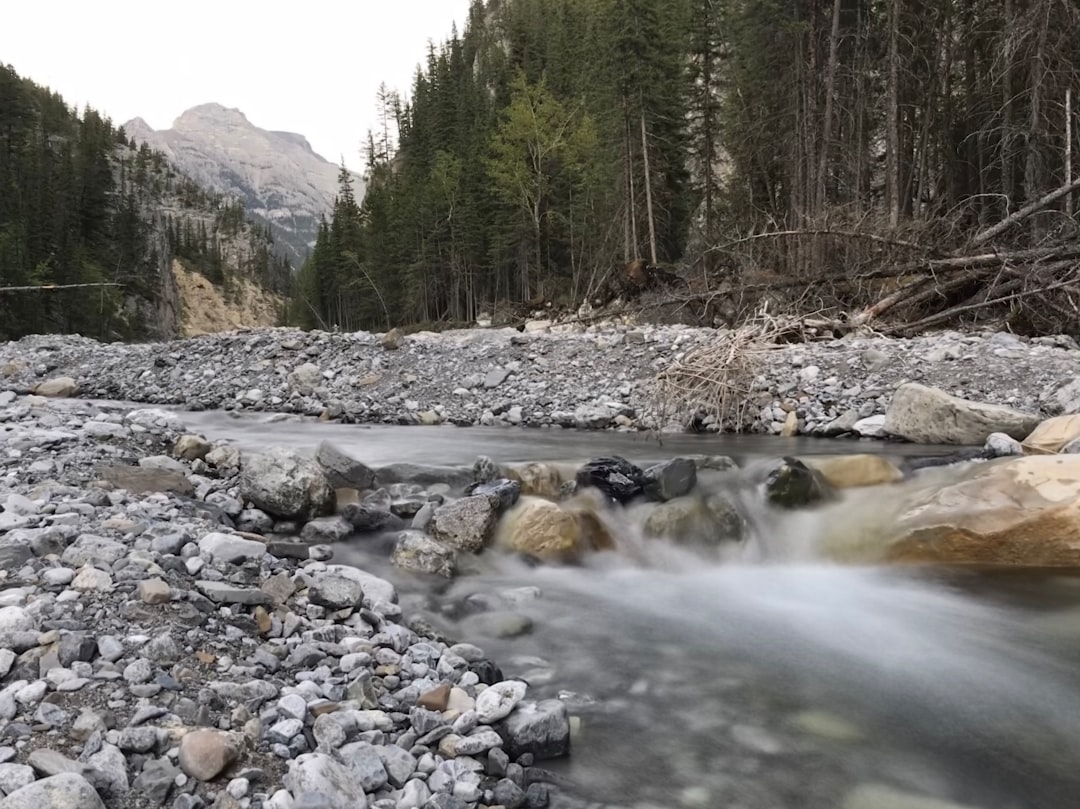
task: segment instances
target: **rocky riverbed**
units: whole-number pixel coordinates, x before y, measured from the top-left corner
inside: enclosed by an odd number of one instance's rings
[[[105,344],[74,336],[36,336],[0,345],[0,388],[27,393],[48,379],[66,378],[54,393],[203,409],[220,408],[295,413],[367,423],[558,426],[588,429],[683,429],[694,420],[694,413],[662,414],[656,409],[654,379],[676,358],[717,338],[714,330],[669,326],[550,326],[540,323],[523,331],[487,329],[409,335],[332,334],[281,329],[213,335],[168,342],[133,345]],[[781,433],[785,425],[803,435],[877,435],[894,391],[904,382],[918,382],[968,400],[1004,405],[1044,416],[1080,410],[1080,350],[1070,337],[1028,339],[1005,333],[981,334],[937,333],[916,339],[858,338],[782,346],[768,353],[755,380],[742,427],[757,432]],[[696,425],[703,430],[720,429],[707,414]]]
[[[192,436],[179,441],[184,426],[169,412],[7,394],[0,394],[0,801],[1,809],[125,807],[326,809],[456,809],[485,805],[545,807],[554,793],[555,776],[538,764],[568,752],[571,724],[563,702],[535,698],[522,680],[504,681],[497,665],[473,644],[445,639],[404,610],[394,583],[350,566],[332,564],[333,548],[314,538],[235,531],[233,519],[243,520],[239,491],[253,497],[261,481],[239,484],[225,447],[221,471],[201,459],[213,450]],[[489,593],[492,605],[533,594]],[[295,508],[308,507],[319,494],[311,488]]]

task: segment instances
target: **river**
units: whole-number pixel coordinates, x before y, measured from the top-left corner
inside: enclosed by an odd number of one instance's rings
[[[377,543],[354,541],[338,548],[334,560],[363,566],[398,583],[406,614],[418,613],[452,637],[477,643],[499,661],[506,675],[527,679],[535,696],[562,696],[579,719],[571,757],[552,766],[586,800],[618,806],[747,809],[945,809],[953,804],[980,809],[1063,809],[1080,805],[1080,578],[1063,572],[1030,571],[1001,574],[919,569],[848,567],[759,550],[793,547],[813,526],[813,516],[772,517],[757,522],[756,552],[725,561],[637,541],[632,524],[619,526],[638,553],[598,557],[580,568],[531,568],[507,559],[493,560],[449,585],[435,586],[390,570]],[[353,426],[217,412],[180,413],[191,430],[253,450],[279,444],[310,452],[323,439],[373,466],[399,461],[468,465],[481,453],[500,461],[575,460],[614,452],[642,462],[692,452],[730,455],[742,463],[773,455],[877,451],[895,455],[944,451],[898,445],[745,437],[665,436],[662,445],[646,436],[549,430]],[[866,489],[864,506],[888,490]]]

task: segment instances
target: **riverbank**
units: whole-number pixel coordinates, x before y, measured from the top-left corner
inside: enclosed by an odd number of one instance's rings
[[[0,389],[28,392],[49,378],[70,377],[70,394],[88,398],[175,405],[197,410],[217,408],[312,415],[358,423],[558,426],[594,429],[681,431],[695,418],[693,413],[662,414],[655,404],[655,377],[676,359],[716,338],[715,330],[670,326],[547,327],[540,323],[535,330],[483,329],[409,335],[333,334],[282,329],[218,334],[159,343],[105,344],[76,336],[35,336],[0,345]],[[1000,404],[1042,416],[1080,410],[1080,350],[1070,337],[1027,339],[1004,333],[968,335],[945,331],[910,340],[870,337],[787,345],[768,352],[754,381],[742,428],[755,433],[780,433],[786,422],[801,435],[875,434],[881,423],[855,429],[860,420],[884,414],[896,389],[905,382],[918,382],[971,401]],[[707,416],[695,426],[718,431],[719,425]]]
[[[443,637],[402,604],[396,584],[355,567],[333,563],[333,547],[293,535],[237,532],[232,519],[242,517],[235,474],[220,473],[200,460],[211,448],[189,436],[175,414],[160,410],[0,393],[0,801],[2,809],[98,809],[103,806],[240,809],[473,807],[480,803],[544,807],[554,793],[553,776],[536,763],[566,753],[571,729],[564,703],[537,699],[523,681],[505,682],[498,665],[473,644]],[[494,590],[487,595],[492,606],[523,597]]]

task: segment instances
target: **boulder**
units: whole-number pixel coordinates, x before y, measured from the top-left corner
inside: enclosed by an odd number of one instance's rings
[[[31,783],[15,790],[0,800],[0,809],[104,809],[105,805],[94,788],[82,775],[72,772],[64,772]]]
[[[832,498],[831,488],[823,475],[796,458],[786,457],[773,463],[767,470],[764,480],[764,492],[766,500],[772,506],[787,509],[805,508],[815,506]]]
[[[697,483],[697,465],[694,459],[679,457],[657,464],[646,469],[643,475],[643,489],[646,496],[651,500],[666,501],[688,494]]]
[[[405,526],[403,519],[389,511],[367,503],[348,504],[341,511],[341,518],[354,530],[361,533],[374,533],[399,530]]]
[[[579,557],[583,549],[581,526],[578,519],[551,501],[527,497],[502,517],[497,530],[495,544],[502,549],[525,554],[550,562],[569,561]]]
[[[555,465],[546,463],[530,463],[511,469],[509,475],[519,481],[521,486],[521,494],[552,498],[557,498],[560,493],[560,488],[564,481],[559,469]]]
[[[470,495],[486,495],[498,498],[500,511],[511,508],[519,499],[521,492],[521,484],[517,481],[506,478],[499,478],[491,481],[475,483],[466,488],[465,494]]]
[[[334,509],[334,492],[321,468],[313,461],[287,449],[273,448],[263,453],[245,454],[240,479],[240,495],[259,509],[276,517],[288,519],[296,518],[303,519],[329,514]]]
[[[983,453],[987,458],[991,458],[1013,456],[1019,456],[1024,454],[1024,448],[1021,442],[1003,433],[993,433],[987,438],[983,448]]]
[[[715,492],[706,496],[692,495],[678,498],[652,506],[643,523],[644,534],[649,537],[665,539],[681,543],[693,543],[712,545],[727,541],[738,541],[743,538],[747,524],[732,499],[723,492]]]
[[[566,755],[570,752],[570,732],[568,712],[565,703],[557,699],[547,699],[537,703],[523,702],[518,704],[510,715],[495,726],[504,741],[506,751],[513,760],[526,753],[531,753],[536,760],[551,759]]]
[[[40,383],[33,389],[34,394],[41,396],[66,398],[74,396],[78,390],[78,386],[75,380],[70,377],[63,376],[47,380]]]
[[[1042,422],[1022,441],[1023,450],[1030,454],[1053,454],[1061,452],[1068,445],[1080,438],[1080,414],[1053,417]]]
[[[395,327],[381,335],[379,342],[382,347],[386,350],[397,350],[403,345],[405,338],[404,334],[400,329]]]
[[[288,374],[287,379],[288,385],[302,395],[307,396],[312,394],[313,390],[323,384],[324,379],[320,368],[312,363],[303,363]]]
[[[351,488],[359,490],[364,490],[372,488],[374,484],[375,474],[372,469],[337,448],[326,440],[318,445],[315,455],[315,460],[322,468],[330,484],[336,488]]]
[[[619,456],[593,458],[577,470],[576,481],[579,487],[595,487],[609,497],[619,502],[626,502],[642,492],[644,480],[644,473],[640,468]]]
[[[448,578],[453,576],[456,565],[456,554],[454,549],[418,531],[403,531],[398,535],[392,557],[392,563],[400,569],[421,573],[438,575]]]
[[[430,532],[434,538],[457,550],[475,553],[483,549],[489,543],[497,519],[500,501],[497,497],[486,495],[477,495],[460,499],[443,505],[435,509],[429,527]]]
[[[173,447],[172,454],[177,458],[188,461],[201,460],[209,453],[212,448],[211,444],[200,436],[189,434],[184,434],[178,438]]]
[[[1005,458],[927,471],[909,485],[903,484],[896,497],[869,503],[858,530],[844,529],[826,537],[823,547],[826,554],[846,561],[863,562],[889,561],[991,566],[1080,567],[1080,456],[1067,455]]]
[[[893,463],[882,456],[869,454],[821,456],[802,458],[803,462],[822,475],[827,483],[836,488],[849,488],[893,483],[904,478],[903,472]]]
[[[917,383],[906,383],[897,389],[887,410],[883,429],[887,433],[915,443],[968,445],[982,445],[991,433],[1001,432],[1021,440],[1030,434],[1040,423],[1039,416],[1002,406],[969,401]]]
[[[192,731],[186,734],[180,742],[178,761],[180,768],[188,775],[200,781],[209,781],[217,777],[231,764],[238,759],[243,749],[243,737],[239,734],[209,729]]]

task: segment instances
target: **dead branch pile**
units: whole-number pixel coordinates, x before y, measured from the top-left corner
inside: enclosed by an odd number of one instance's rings
[[[675,360],[656,377],[654,408],[665,424],[678,420],[686,428],[693,427],[695,421],[710,416],[727,431],[741,431],[748,423],[748,410],[753,401],[752,391],[755,377],[760,373],[766,354],[784,344],[805,339],[799,317],[773,316],[763,310],[737,328],[719,331],[709,342],[691,350]]]
[[[721,256],[725,271],[683,297],[708,311],[713,321],[738,322],[767,303],[796,311],[830,312],[829,317],[807,317],[803,323],[811,332],[836,335],[872,328],[880,333],[909,336],[928,328],[987,323],[1031,334],[1080,334],[1080,222],[1046,208],[1070,193],[1080,191],[1080,179],[1059,188],[997,222],[974,233],[958,221],[937,220],[910,224],[902,231],[872,221],[844,219],[843,213],[815,228],[770,231],[741,237],[710,249]],[[1056,225],[1020,228],[1021,223],[1040,223],[1039,215]]]

